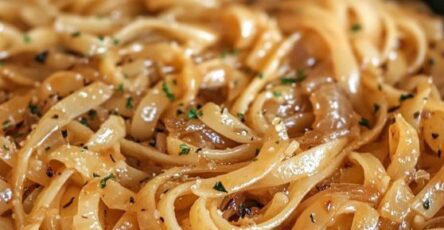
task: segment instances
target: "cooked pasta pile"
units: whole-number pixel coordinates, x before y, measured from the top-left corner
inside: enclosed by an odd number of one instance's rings
[[[376,0],[284,0],[280,1],[190,0],[5,0],[0,5],[0,229],[61,229],[171,230],[262,229],[428,229],[444,227],[444,171],[442,154],[444,143],[444,55],[443,21],[419,2],[399,2]]]

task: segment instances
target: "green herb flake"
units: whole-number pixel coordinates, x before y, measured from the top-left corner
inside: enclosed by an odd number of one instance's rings
[[[32,42],[32,38],[27,34],[26,33],[23,37],[23,42],[27,44],[31,43]]]
[[[105,188],[107,184],[107,181],[114,178],[114,174],[110,173],[112,174],[110,174],[102,179],[99,184],[101,189]]]
[[[81,124],[87,127],[89,127],[88,122],[86,118],[81,118],[80,121]]]
[[[276,98],[278,98],[282,96],[281,92],[275,91],[273,91],[273,96]]]
[[[414,96],[415,95],[410,93],[408,94],[402,94],[399,99],[401,102],[406,100],[409,99],[413,98]]]
[[[373,103],[373,110],[376,114],[380,109],[380,105],[375,103],[374,105]]]
[[[102,43],[104,40],[106,38],[102,35],[98,35],[97,39],[98,38]]]
[[[0,61],[0,67],[3,67],[5,64],[3,61]]]
[[[123,83],[122,83],[118,84],[118,85],[116,89],[117,92],[119,92],[123,93],[124,91],[124,87]]]
[[[295,78],[288,77],[285,77],[281,78],[281,84],[286,85],[290,85],[294,83],[297,83],[297,79]]]
[[[93,177],[95,178],[100,177],[100,175],[94,172],[93,173]]]
[[[305,80],[307,76],[307,74],[306,74],[304,69],[300,69],[297,71],[296,80],[297,84],[299,82],[301,82]]]
[[[126,101],[126,108],[131,109],[134,107],[134,102],[132,97],[128,97]]]
[[[91,119],[95,119],[97,116],[97,111],[93,109],[92,109],[88,111],[88,115]]]
[[[435,64],[435,60],[432,58],[430,58],[429,61],[429,65],[432,66]]]
[[[242,121],[240,122],[245,122],[245,115],[242,113],[237,113],[237,117]]]
[[[186,144],[183,144],[179,145],[180,150],[179,155],[188,155],[190,151],[190,149]]]
[[[218,183],[217,181],[213,187],[213,189],[217,190],[218,191],[228,193],[228,191],[227,191],[222,183],[222,182],[219,181]]]
[[[165,94],[170,101],[171,101],[175,100],[175,96],[170,89],[167,83],[165,81],[162,85],[162,89]]]
[[[6,145],[4,143],[3,148],[3,149],[5,152],[9,152],[10,150],[10,148]]]
[[[3,129],[4,131],[11,127],[11,121],[8,119],[6,119],[2,124]]]
[[[71,35],[71,37],[76,38],[80,36],[81,36],[81,32],[77,31],[78,32],[73,32]]]
[[[261,79],[265,78],[264,77],[264,74],[261,72],[257,74],[257,77]]]
[[[39,107],[35,104],[31,103],[28,104],[28,109],[31,114],[38,116],[42,115],[41,114]]]
[[[228,56],[237,56],[239,54],[239,50],[237,49],[234,49],[230,50],[225,50],[221,52],[220,57],[221,58],[223,59],[227,57]]]
[[[360,31],[362,28],[362,26],[360,24],[356,23],[352,25],[350,29],[351,29],[351,31],[355,33]]]
[[[196,110],[196,109],[192,107],[192,109],[191,107],[187,114],[188,119],[197,119],[198,117],[203,115],[202,111],[200,110]]]
[[[114,38],[112,39],[113,41],[114,46],[115,45],[119,45],[120,41],[118,38]]]
[[[359,125],[364,126],[362,127],[370,128],[370,123],[368,119],[363,118],[359,121]]]

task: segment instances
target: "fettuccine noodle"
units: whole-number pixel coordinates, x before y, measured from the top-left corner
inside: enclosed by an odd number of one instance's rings
[[[354,0],[79,0],[75,1],[53,0],[0,0],[0,230],[38,230],[179,230],[352,229],[444,229],[444,100],[444,21],[418,1]]]

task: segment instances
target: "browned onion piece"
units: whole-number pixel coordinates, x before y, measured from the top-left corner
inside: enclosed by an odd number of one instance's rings
[[[324,143],[328,141],[353,134],[358,131],[357,122],[351,103],[342,89],[338,86],[334,84],[322,85],[319,89],[314,91],[310,98],[313,108],[313,112],[315,116],[315,121],[312,126],[313,130],[306,133],[301,139],[301,143],[310,145]]]
[[[303,133],[306,129],[310,127],[310,124],[312,124],[314,120],[314,118],[313,114],[309,113],[300,113],[284,118],[283,120],[288,132],[289,136],[292,137],[298,136]]]
[[[325,61],[321,62],[307,72],[307,77],[301,84],[302,91],[306,94],[310,94],[320,87],[321,86],[325,84],[333,83],[334,82],[334,78],[332,76],[332,63],[329,59],[329,61]]]
[[[235,147],[236,143],[228,139],[217,133],[203,123],[197,119],[192,119],[188,120],[184,118],[167,118],[163,121],[168,131],[173,135],[178,136],[182,140],[195,146],[202,148],[211,148],[222,149],[226,148]]]
[[[199,90],[198,97],[203,103],[201,104],[209,103],[207,102],[212,102],[218,104],[223,104],[225,101],[227,97],[227,90],[225,87],[221,87],[219,88],[207,88]]]

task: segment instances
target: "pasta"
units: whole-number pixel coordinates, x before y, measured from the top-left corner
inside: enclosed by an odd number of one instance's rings
[[[58,0],[0,0],[0,186],[0,229],[47,230],[140,230],[326,229],[444,229],[444,101],[444,21],[419,1],[349,0],[115,0],[111,1],[93,0],[70,1]]]

